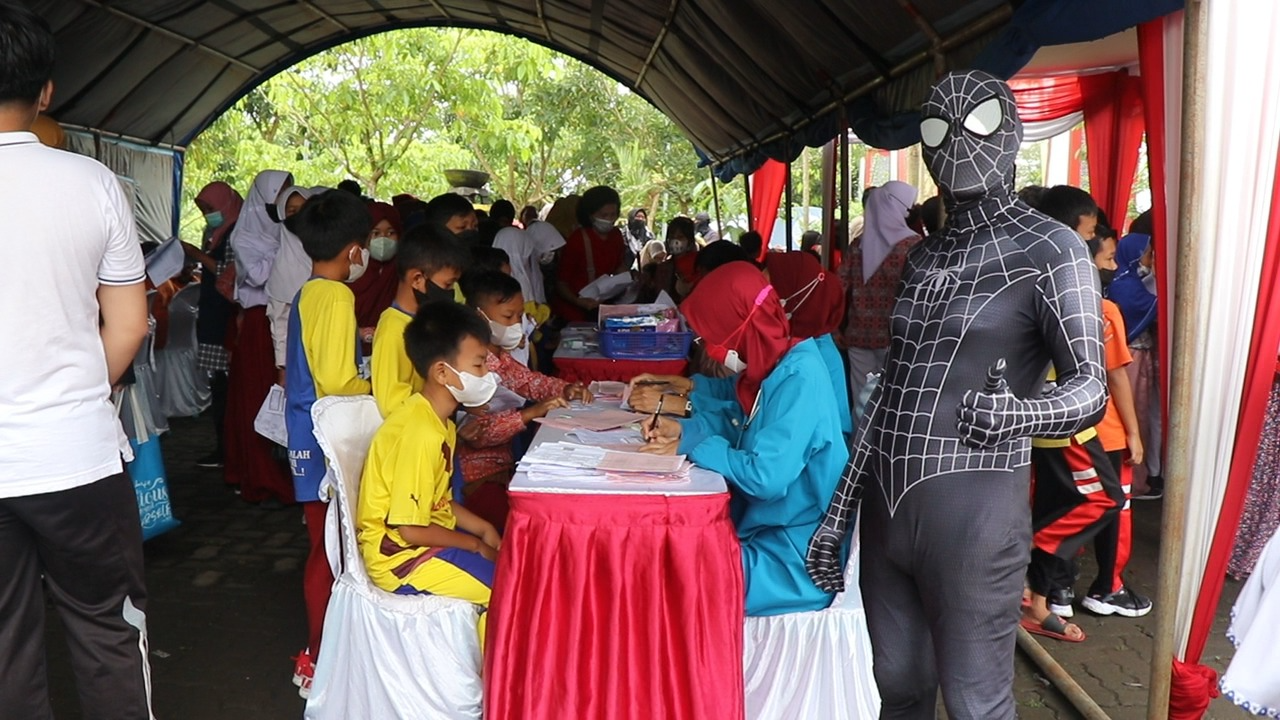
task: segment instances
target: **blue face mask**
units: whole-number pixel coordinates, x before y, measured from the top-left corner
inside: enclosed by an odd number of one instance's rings
[[[224,217],[221,211],[215,211],[204,216],[204,217],[209,228],[215,229],[221,226],[224,222]]]

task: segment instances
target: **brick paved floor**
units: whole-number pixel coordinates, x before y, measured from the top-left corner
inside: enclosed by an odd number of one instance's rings
[[[204,419],[175,419],[163,445],[174,510],[183,526],[146,544],[152,674],[156,715],[162,720],[271,720],[301,718],[303,705],[290,681],[293,656],[305,643],[300,569],[306,553],[306,534],[298,509],[264,510],[244,503],[222,484],[220,471],[195,469],[194,460],[206,453],[213,431]],[[1079,610],[1076,618],[1090,638],[1077,646],[1044,640],[1045,646],[1115,720],[1144,720],[1149,656],[1156,614],[1137,620],[1093,617]],[[1019,654],[1015,691],[1021,717],[1027,720],[1065,719],[1078,717],[1057,692],[1047,686],[1034,666]],[[1154,590],[1160,502],[1135,503],[1135,551],[1128,582],[1145,593]],[[73,720],[81,716],[56,616],[50,612],[49,635],[51,685],[58,719]],[[1210,665],[1223,670],[1232,652],[1222,633],[1239,584],[1229,581],[1207,654]],[[1251,717],[1219,699],[1207,717],[1221,719]],[[1086,560],[1080,589],[1092,578],[1091,560]]]

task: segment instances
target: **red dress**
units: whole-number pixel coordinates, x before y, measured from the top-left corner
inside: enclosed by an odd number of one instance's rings
[[[615,272],[624,259],[626,246],[620,231],[616,228],[603,236],[592,228],[579,228],[568,239],[561,253],[557,280],[563,282],[576,294],[595,279]],[[559,296],[558,291],[554,296],[553,309],[559,316],[571,322],[580,322],[588,319],[587,314],[580,308]],[[588,262],[588,243],[592,262]]]

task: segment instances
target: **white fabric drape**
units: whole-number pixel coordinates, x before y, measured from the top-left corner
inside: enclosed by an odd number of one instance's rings
[[[1083,111],[1078,111],[1057,119],[1038,122],[1024,122],[1024,142],[1037,142],[1050,139],[1069,131],[1084,121]]]
[[[1272,40],[1280,34],[1280,6],[1270,3],[1246,3],[1228,1],[1209,3],[1206,57],[1206,95],[1203,109],[1204,143],[1200,197],[1187,199],[1195,204],[1203,231],[1193,251],[1199,274],[1194,287],[1179,287],[1177,293],[1191,293],[1194,330],[1190,346],[1173,348],[1173,353],[1188,358],[1190,372],[1181,379],[1191,385],[1191,402],[1185,418],[1195,443],[1184,450],[1189,455],[1186,475],[1169,481],[1188,483],[1188,519],[1183,538],[1165,537],[1165,542],[1182,542],[1183,568],[1176,611],[1178,656],[1185,654],[1191,620],[1226,487],[1234,443],[1269,220],[1280,131],[1280,48]]]

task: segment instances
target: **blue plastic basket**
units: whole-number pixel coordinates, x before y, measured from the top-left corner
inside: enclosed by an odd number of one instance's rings
[[[669,360],[687,359],[693,336],[692,332],[618,331],[600,330],[598,334],[601,354],[612,359]]]

